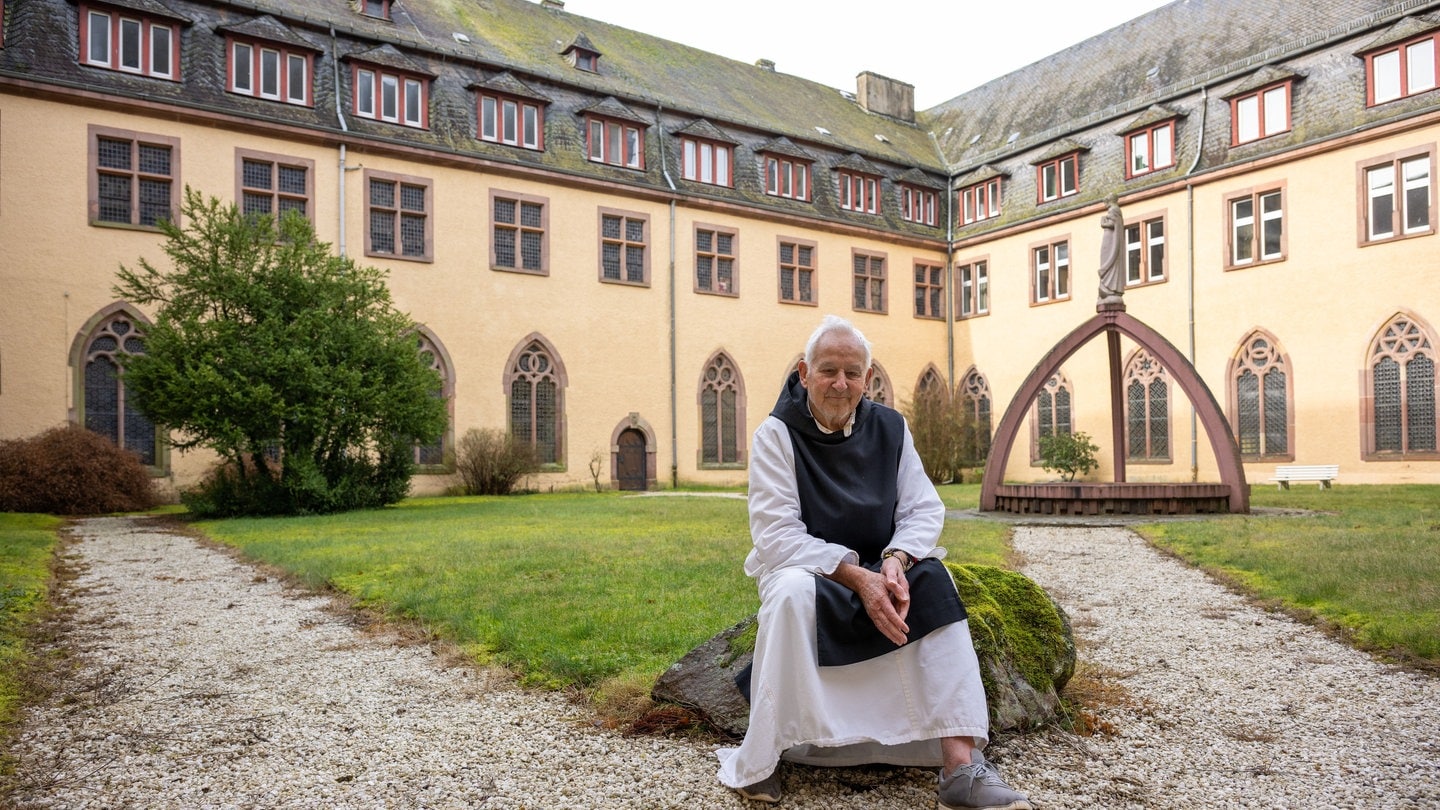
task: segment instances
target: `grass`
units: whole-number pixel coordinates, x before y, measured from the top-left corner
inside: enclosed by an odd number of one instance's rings
[[[1338,632],[1352,644],[1402,663],[1440,673],[1440,490],[1433,486],[1411,485],[1337,486],[1327,491],[1296,484],[1287,492],[1259,486],[1252,489],[1252,507],[1281,507],[1314,510],[1309,516],[1232,516],[1203,521],[1155,524],[1139,527],[1140,533],[1153,543],[1274,606],[1284,608]]]
[[[414,620],[482,660],[512,667],[527,682],[553,687],[610,688],[645,687],[687,651],[758,609],[755,585],[741,570],[750,542],[744,500],[714,497],[623,497],[616,493],[562,493],[550,495],[414,499],[397,507],[332,516],[230,520],[197,523],[196,528],[258,560],[283,568],[310,586],[332,586],[389,615]],[[967,521],[947,524],[945,538],[952,561],[1000,564],[1006,558],[1008,530],[999,524]],[[978,487],[946,488],[947,505],[978,500]]]
[[[57,541],[56,531],[62,523],[61,519],[43,515],[0,513],[0,738],[6,736],[2,731],[11,727],[24,694],[24,670],[28,660],[26,644],[27,632],[47,602],[50,565]]]

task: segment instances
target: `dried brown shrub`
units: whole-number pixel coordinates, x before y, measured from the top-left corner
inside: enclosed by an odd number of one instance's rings
[[[28,438],[0,442],[0,511],[77,515],[147,510],[160,502],[150,474],[136,454],[81,426],[69,425],[50,429]]]

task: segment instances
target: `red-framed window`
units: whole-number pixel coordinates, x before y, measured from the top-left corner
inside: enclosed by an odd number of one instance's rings
[[[988,258],[980,258],[958,265],[956,271],[959,304],[957,318],[968,318],[989,314],[989,299]]]
[[[963,188],[960,193],[961,199],[961,224],[968,224],[1000,216],[1001,210],[1001,177],[994,177],[989,179]]]
[[[1126,177],[1131,178],[1175,166],[1175,126],[1172,120],[1154,124],[1148,127],[1128,133],[1126,137]]]
[[[227,38],[228,65],[227,70],[227,89],[233,93],[304,106],[313,106],[313,75],[314,53],[306,51],[291,50],[282,45],[256,41]]]
[[[1291,130],[1291,81],[1287,81],[1231,98],[1232,145],[1238,145],[1273,136]]]
[[[1078,160],[1079,155],[1077,151],[1037,165],[1037,194],[1039,202],[1051,201],[1078,193],[1079,185]]]
[[[1367,244],[1436,233],[1435,174],[1435,157],[1426,147],[1372,159],[1358,164],[1362,203],[1360,243]]]
[[[1226,211],[1228,223],[1226,237],[1227,241],[1226,270],[1285,260],[1287,249],[1287,240],[1284,227],[1285,187],[1281,186],[1247,190],[1226,196]]]
[[[879,198],[881,179],[875,176],[841,169],[838,173],[838,198],[840,207],[845,210],[874,214],[879,213]]]
[[[690,137],[682,137],[682,176],[687,180],[720,186],[731,187],[733,183],[732,167],[733,163],[733,147],[728,144]]]
[[[538,151],[544,149],[544,105],[536,101],[489,92],[481,92],[478,97],[477,106],[478,135],[480,140],[515,146]]]
[[[782,155],[765,155],[766,194],[805,201],[810,201],[810,162]]]
[[[424,129],[428,129],[428,95],[429,81],[427,77],[387,69],[377,66],[357,64],[353,69],[352,78],[354,89],[354,113],[358,116]]]
[[[900,186],[900,204],[902,220],[932,226],[937,224],[937,195],[935,191],[905,184]]]
[[[80,55],[82,64],[173,81],[180,80],[180,26],[174,21],[151,17],[129,10],[115,10],[82,4],[80,8]]]
[[[1124,232],[1126,255],[1126,286],[1131,287],[1163,282],[1166,278],[1165,221],[1164,215],[1143,217],[1134,222],[1125,224]]]
[[[1367,83],[1367,106],[1373,106],[1434,90],[1440,82],[1437,54],[1440,31],[1431,31],[1419,37],[1395,44],[1365,55]]]
[[[391,20],[391,0],[362,0],[361,5],[361,12],[366,16],[387,20]]]
[[[631,122],[588,115],[586,124],[587,142],[587,155],[590,161],[637,169],[644,169],[645,132],[642,126]]]

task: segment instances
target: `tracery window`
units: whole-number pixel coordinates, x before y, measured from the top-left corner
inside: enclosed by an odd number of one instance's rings
[[[87,428],[136,453],[145,465],[159,467],[159,449],[160,437],[152,421],[132,404],[126,390],[121,357],[146,354],[143,327],[137,319],[121,311],[99,322],[86,341],[83,354],[81,423]]]
[[[1169,377],[1163,366],[1145,349],[1135,351],[1127,365],[1124,379],[1127,459],[1132,461],[1169,462],[1171,457],[1169,421]]]
[[[1057,372],[1046,383],[1037,396],[1034,407],[1032,442],[1032,460],[1038,460],[1040,456],[1039,440],[1056,435],[1067,435],[1073,433],[1072,408],[1072,385],[1062,372]]]
[[[417,349],[423,361],[436,372],[442,382],[441,389],[435,393],[447,401],[447,426],[438,439],[431,443],[425,444],[415,443],[413,462],[421,468],[435,468],[446,464],[446,451],[453,440],[453,416],[448,413],[454,389],[454,383],[447,357],[435,338],[426,332],[421,330],[416,337]]]
[[[564,373],[553,351],[543,339],[534,337],[525,342],[520,350],[513,355],[507,376],[506,386],[510,396],[509,413],[511,435],[516,439],[533,445],[539,463],[549,465],[563,465],[562,440]]]
[[[924,370],[917,382],[915,390],[917,398],[922,395],[937,392],[943,392],[947,390],[944,380],[937,369],[932,365]]]
[[[962,410],[965,416],[971,417],[973,428],[973,447],[975,451],[975,459],[982,460],[988,455],[992,433],[992,399],[987,380],[978,370],[971,368],[964,377],[957,391],[962,400]]]
[[[1257,331],[1248,336],[1231,362],[1228,380],[1231,387],[1230,418],[1242,458],[1248,461],[1267,459],[1288,460],[1293,458],[1290,424],[1292,382],[1288,360],[1273,337],[1262,331]]]
[[[1365,432],[1367,460],[1400,460],[1410,458],[1435,458],[1437,451],[1437,421],[1435,364],[1436,354],[1434,337],[1430,329],[1412,317],[1400,313],[1383,327],[1371,345],[1366,374],[1368,428]]]
[[[744,405],[743,382],[733,358],[722,351],[712,356],[702,372],[699,392],[701,416],[701,466],[735,465],[743,463],[743,445]]]
[[[865,396],[876,403],[894,407],[891,394],[892,387],[887,374],[879,364],[872,361],[872,375]]]

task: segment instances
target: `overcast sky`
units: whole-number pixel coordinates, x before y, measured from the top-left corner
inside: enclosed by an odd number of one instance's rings
[[[868,70],[914,85],[917,109],[925,109],[1166,4],[1165,0],[1104,0],[1088,3],[1066,0],[979,2],[971,0],[731,0],[697,4],[682,0],[566,0],[566,11],[658,36],[748,63],[764,58],[776,62],[776,70],[854,92],[856,74]]]

